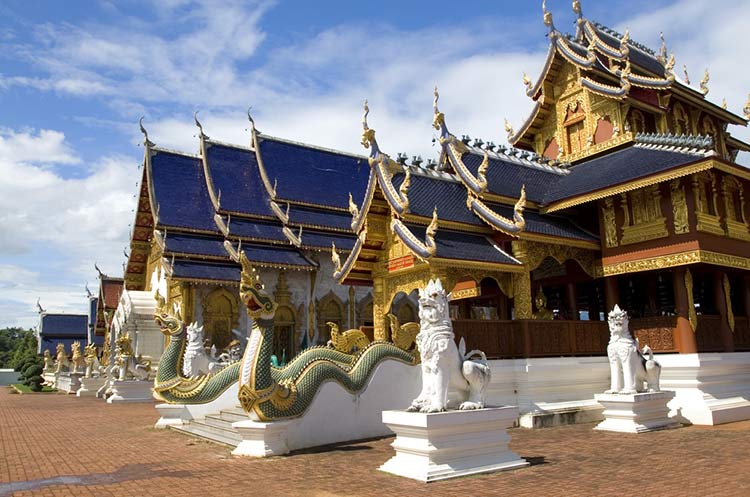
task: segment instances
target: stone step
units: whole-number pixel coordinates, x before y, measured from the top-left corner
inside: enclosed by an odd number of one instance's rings
[[[237,446],[241,440],[240,435],[236,432],[223,429],[208,425],[198,420],[194,420],[187,424],[179,426],[171,426],[170,428],[176,431],[180,432],[206,440],[217,443],[233,447]]]
[[[229,419],[226,418],[220,414],[210,414],[206,415],[202,422],[208,425],[230,431],[234,431],[232,428],[232,423],[236,422],[237,420],[233,418]]]
[[[234,422],[239,421],[243,421],[249,419],[248,414],[241,408],[224,409],[219,413],[219,417],[224,420]]]

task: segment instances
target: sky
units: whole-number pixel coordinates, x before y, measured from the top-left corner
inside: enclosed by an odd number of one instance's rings
[[[505,144],[504,118],[517,126],[524,121],[533,104],[523,93],[522,72],[536,78],[544,61],[548,45],[540,1],[321,1],[143,0],[70,2],[6,0],[0,4],[0,326],[33,326],[38,322],[36,299],[49,312],[87,313],[86,285],[97,292],[96,264],[109,276],[122,276],[144,153],[137,120],[142,116],[150,139],[159,146],[197,154],[198,141],[192,113],[198,111],[205,133],[217,140],[244,145],[250,143],[246,111],[250,106],[258,129],[267,134],[362,154],[367,153],[360,145],[362,100],[369,99],[369,126],[376,129],[380,148],[393,156],[399,152],[435,159],[438,152],[432,144],[432,87],[440,86],[440,105],[451,131]],[[633,0],[626,2],[582,0],[584,16],[622,32],[628,27],[632,39],[658,50],[661,30],[675,55],[678,78],[685,64],[695,87],[707,67],[710,72],[708,99],[720,104],[725,97],[730,110],[741,115],[750,90],[750,69],[742,56],[750,3],[727,0]],[[570,0],[548,0],[547,5],[560,32],[575,32]],[[729,132],[750,142],[750,130],[734,126]]]

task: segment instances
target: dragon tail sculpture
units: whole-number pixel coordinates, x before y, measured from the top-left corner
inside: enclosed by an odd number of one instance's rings
[[[240,370],[239,400],[243,408],[255,419],[262,421],[299,417],[307,410],[321,386],[328,381],[335,381],[352,393],[360,391],[365,387],[376,366],[385,359],[394,359],[407,364],[415,364],[414,356],[391,343],[373,342],[353,356],[327,347],[313,347],[303,351],[282,368],[273,367],[271,363],[274,318],[277,305],[266,291],[258,273],[251,265],[243,253],[241,253],[242,275],[240,286],[240,295],[253,322]]]

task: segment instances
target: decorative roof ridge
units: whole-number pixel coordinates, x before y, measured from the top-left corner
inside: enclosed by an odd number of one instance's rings
[[[655,51],[647,46],[636,41],[631,38],[630,37],[627,41],[630,47],[634,48],[655,59],[658,57]],[[596,21],[589,20],[595,27],[609,35],[613,37],[618,39],[622,39],[623,35],[615,30],[608,27]]]
[[[498,146],[498,151],[493,149],[481,148],[476,145],[477,141],[475,139],[475,145],[467,145],[467,152],[482,156],[486,151],[491,159],[499,160],[549,172],[556,174],[565,175],[569,174],[570,163],[562,162],[555,159],[548,159],[535,153],[513,147]]]
[[[698,156],[708,157],[717,154],[713,149],[713,137],[705,135],[682,135],[655,133],[638,133],[635,137],[635,147],[678,152]]]
[[[367,160],[368,157],[363,155],[331,148],[311,144],[293,140],[270,135],[264,133],[258,132],[259,141],[268,140],[276,141],[288,144],[302,147],[338,155],[342,155],[358,159]]]
[[[331,258],[333,266],[333,277],[338,283],[342,283],[354,267],[354,265],[360,254],[367,235],[366,225],[360,232],[357,237],[357,240],[343,265],[341,264],[340,257],[337,251],[334,240],[332,241],[331,250]]]
[[[410,164],[403,164],[402,166],[404,170],[409,169],[410,173],[419,176],[450,182],[461,183],[460,179],[455,175],[446,171],[441,171],[427,167]]]
[[[401,219],[394,217],[391,220],[391,230],[413,254],[421,260],[426,262],[437,253],[437,246],[435,242],[435,236],[438,226],[438,220],[437,207],[435,207],[433,213],[432,219],[425,231],[425,242],[420,241],[409,228]]]
[[[523,214],[526,204],[525,186],[522,185],[519,198],[514,207],[513,221],[499,214],[486,204],[478,197],[467,191],[467,197],[466,206],[484,222],[494,229],[512,236],[517,236],[522,231],[524,231],[526,223]]]
[[[150,151],[172,154],[190,158],[199,159],[203,159],[199,153],[190,153],[186,152],[159,146],[154,145],[150,147]]]

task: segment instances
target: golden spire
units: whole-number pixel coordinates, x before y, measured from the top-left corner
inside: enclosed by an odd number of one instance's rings
[[[667,58],[667,48],[663,32],[660,32],[661,45],[660,52],[658,58],[658,59],[662,64],[666,64]]]
[[[721,104],[722,109],[726,110],[727,108],[727,103],[726,98],[723,98],[722,101],[722,106]]]
[[[369,128],[367,121],[367,117],[369,113],[369,108],[367,99],[365,100],[363,105],[364,113],[362,119],[363,133],[361,143],[364,148],[370,148],[374,141],[375,131]]]
[[[685,84],[690,85],[690,81],[687,68],[685,64],[683,66],[683,70],[684,80]]]
[[[572,5],[572,9],[573,11],[579,18],[582,17],[582,13],[581,4],[579,0],[573,0]]]
[[[748,94],[748,99],[745,104],[743,108],[744,117],[749,120],[750,120],[750,94]]]
[[[551,30],[555,29],[554,28],[553,20],[551,12],[548,11],[546,7],[546,0],[542,1],[543,16],[543,20],[545,25]]]
[[[700,90],[701,92],[704,96],[708,94],[709,90],[709,89],[707,85],[710,79],[709,72],[707,68],[706,69],[702,79],[700,82]]]

